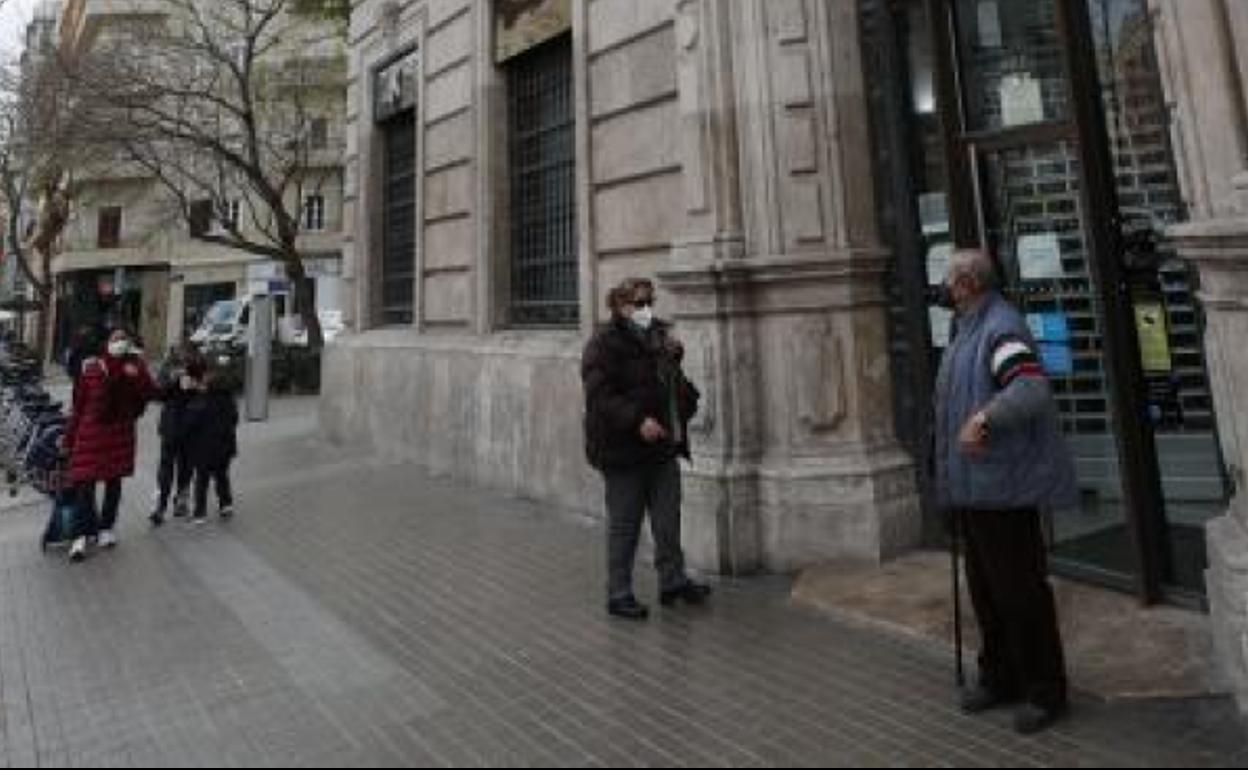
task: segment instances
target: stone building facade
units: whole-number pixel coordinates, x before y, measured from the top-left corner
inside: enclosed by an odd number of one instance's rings
[[[717,572],[792,571],[825,559],[883,560],[937,534],[923,460],[931,370],[948,329],[925,295],[953,246],[988,245],[997,255],[1006,290],[1034,323],[1079,463],[1083,504],[1048,521],[1055,568],[1143,597],[1209,607],[1219,632],[1221,660],[1242,696],[1248,693],[1248,517],[1243,498],[1248,357],[1235,342],[1248,334],[1248,4],[1230,0],[365,0],[353,4],[344,225],[349,334],[327,352],[321,417],[330,437],[417,461],[439,472],[584,510],[600,511],[601,485],[582,457],[579,353],[603,313],[604,291],[625,275],[656,276],[661,308],[687,344],[689,373],[706,393],[686,482],[686,540],[694,564]]]
[[[587,510],[600,507],[600,483],[583,459],[579,359],[584,341],[603,316],[603,293],[623,276],[651,275],[660,281],[661,313],[672,317],[688,346],[690,373],[706,393],[686,488],[687,541],[697,566],[720,571],[791,570],[832,556],[879,560],[917,543],[919,519],[912,461],[894,438],[883,286],[886,253],[877,239],[856,4],[779,0],[728,3],[649,0],[507,3],[436,0],[415,3],[363,2],[353,12],[347,199],[347,277],[352,289],[354,335],[328,352],[324,420],[330,435],[411,456],[437,470]],[[515,135],[508,130],[509,88],[529,51],[500,60],[505,17],[554,24],[558,36],[535,49],[563,57],[569,73],[574,177],[562,203],[575,209],[572,308],[559,322],[534,323],[521,313],[512,229]],[[386,245],[385,126],[377,121],[395,62],[410,68],[415,134],[416,237],[410,313],[394,322],[379,291]]]

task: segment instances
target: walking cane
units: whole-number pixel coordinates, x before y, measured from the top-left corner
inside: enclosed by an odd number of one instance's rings
[[[953,620],[954,630],[955,662],[955,685],[960,689],[965,686],[965,679],[963,657],[963,642],[961,600],[959,569],[961,538],[960,512],[953,509],[950,513],[951,519],[951,538],[950,547],[952,566]]]

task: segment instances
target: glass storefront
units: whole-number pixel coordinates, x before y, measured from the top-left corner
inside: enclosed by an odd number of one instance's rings
[[[1167,248],[1163,231],[1184,216],[1146,0],[912,0],[894,5],[889,27],[906,75],[891,82],[904,92],[901,117],[907,127],[906,173],[911,201],[885,203],[898,226],[897,208],[913,210],[912,235],[896,236],[897,270],[930,285],[938,284],[954,247],[986,245],[996,257],[1004,291],[1028,317],[1055,389],[1066,434],[1077,457],[1082,502],[1078,510],[1055,512],[1048,526],[1054,562],[1059,570],[1140,592],[1148,600],[1203,592],[1203,524],[1225,506],[1226,493],[1201,345],[1201,322],[1192,272]],[[949,339],[949,315],[898,295],[899,315],[927,328],[932,361]],[[877,126],[887,120],[887,100],[876,100]],[[885,5],[866,0],[868,21]]]

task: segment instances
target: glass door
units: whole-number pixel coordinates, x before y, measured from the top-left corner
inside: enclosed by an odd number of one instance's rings
[[[989,149],[969,144],[976,184],[975,207],[981,218],[982,240],[997,257],[1006,296],[1023,312],[1039,345],[1041,358],[1053,387],[1067,441],[1075,455],[1081,499],[1079,508],[1054,512],[1048,526],[1053,559],[1069,571],[1128,586],[1141,575],[1132,523],[1126,504],[1127,490],[1113,416],[1117,408],[1112,385],[1112,358],[1106,345],[1108,327],[1106,309],[1099,293],[1078,149],[1071,141],[1017,143]]]
[[[1136,311],[1159,324],[1167,319],[1154,294],[1136,294],[1137,272],[1128,268],[1114,154],[1110,145],[1098,44],[1086,0],[930,0],[949,176],[952,241],[959,246],[986,246],[996,257],[1005,295],[1024,313],[1035,334],[1060,407],[1063,428],[1077,459],[1081,502],[1076,510],[1054,512],[1049,528],[1054,565],[1061,571],[1138,592],[1145,601],[1156,601],[1174,572],[1154,435],[1156,406],[1148,398],[1150,382],[1142,364],[1145,352],[1161,360],[1157,332],[1141,334]],[[930,273],[941,272],[928,255]]]
[[[1155,438],[1166,517],[1163,544],[1169,569],[1161,578],[1168,588],[1191,593],[1202,593],[1207,563],[1203,525],[1226,508],[1228,487],[1215,432],[1215,422],[1203,351],[1201,309],[1195,296],[1196,276],[1165,242],[1164,229],[1186,218],[1170,137],[1170,122],[1154,43],[1155,31],[1147,0],[1085,0],[1095,52],[1095,67],[1109,153],[1113,166],[1120,253],[1133,310],[1131,320],[1138,336],[1146,416]]]

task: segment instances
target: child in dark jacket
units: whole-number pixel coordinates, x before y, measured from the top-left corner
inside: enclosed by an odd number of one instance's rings
[[[161,526],[176,482],[175,517],[184,517],[189,514],[189,494],[193,473],[187,454],[187,405],[199,391],[206,369],[204,359],[188,344],[177,350],[164,362],[157,377],[157,384],[161,391],[160,398],[164,404],[159,423],[159,434],[161,441],[161,452],[158,476],[158,501],[149,519],[154,526]]]
[[[198,524],[207,520],[207,502],[209,481],[215,481],[221,518],[230,519],[234,512],[229,472],[232,461],[237,455],[237,441],[236,436],[239,414],[235,398],[224,373],[218,370],[210,370],[201,389],[191,400],[187,406],[188,443],[187,452],[190,462],[195,471],[195,500],[194,519]]]

